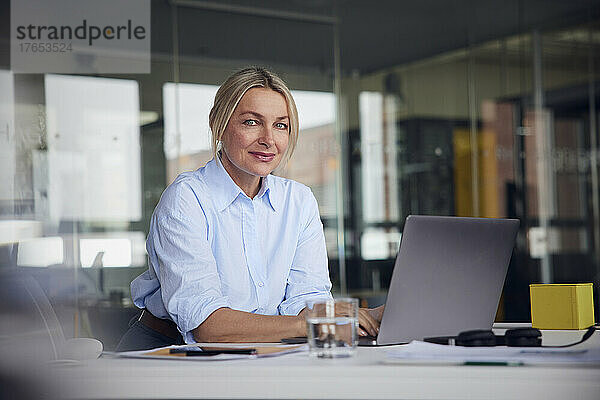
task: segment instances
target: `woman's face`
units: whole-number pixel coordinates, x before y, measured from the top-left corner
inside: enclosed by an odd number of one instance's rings
[[[260,88],[252,88],[245,93],[231,116],[222,138],[223,150],[227,158],[223,157],[223,164],[236,183],[252,182],[271,173],[279,164],[288,145],[289,135],[289,119],[286,100],[283,95],[270,89]]]

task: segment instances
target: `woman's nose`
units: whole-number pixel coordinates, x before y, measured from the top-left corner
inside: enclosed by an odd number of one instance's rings
[[[274,145],[274,141],[273,128],[266,127],[262,130],[261,135],[259,139],[259,143],[262,144],[266,145],[268,147],[272,147],[270,146]]]

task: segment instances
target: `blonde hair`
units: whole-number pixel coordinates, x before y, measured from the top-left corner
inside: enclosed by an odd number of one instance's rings
[[[250,67],[241,70],[230,76],[220,87],[216,93],[214,103],[209,115],[209,124],[212,136],[212,145],[213,155],[217,157],[225,130],[235,109],[246,92],[253,88],[263,88],[270,89],[283,95],[286,101],[289,120],[289,139],[287,148],[278,167],[285,166],[292,155],[297,143],[299,126],[297,108],[294,100],[289,89],[286,85],[283,80],[273,73],[261,67]]]

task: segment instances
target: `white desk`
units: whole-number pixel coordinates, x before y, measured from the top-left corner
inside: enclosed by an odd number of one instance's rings
[[[357,357],[331,360],[309,358],[306,353],[289,354],[279,357],[249,360],[211,361],[202,362],[103,358],[72,367],[54,367],[51,380],[58,384],[60,397],[90,399],[137,398],[141,399],[176,398],[313,398],[384,399],[393,398],[412,399],[416,398],[439,399],[489,398],[514,399],[600,399],[600,367],[528,367],[408,365],[391,365],[381,363],[389,347],[385,348],[358,348]],[[576,332],[544,334],[546,343],[550,337],[579,336]],[[600,335],[596,334],[593,341],[600,346]]]

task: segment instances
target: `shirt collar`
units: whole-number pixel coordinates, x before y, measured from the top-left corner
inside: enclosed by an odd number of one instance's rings
[[[257,196],[266,200],[275,213],[279,207],[279,201],[276,190],[273,190],[274,186],[275,180],[273,176],[269,174],[262,179],[262,184],[261,188],[258,193]]]
[[[213,199],[219,211],[223,211],[240,195],[248,197],[233,180],[223,166],[218,156],[206,164],[205,169],[213,195]],[[256,197],[266,200],[273,210],[277,212],[278,204],[277,195],[273,192],[274,179],[270,174],[261,180],[262,184]]]

